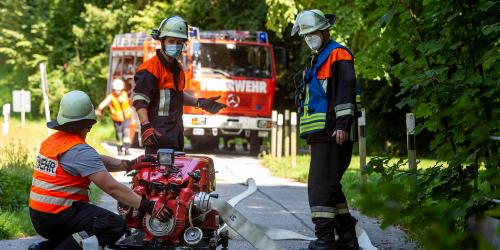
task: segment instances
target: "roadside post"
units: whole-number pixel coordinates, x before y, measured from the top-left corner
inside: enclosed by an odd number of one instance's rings
[[[290,122],[291,126],[291,156],[292,166],[294,169],[297,165],[296,155],[297,153],[297,113],[295,112],[291,112],[291,118]]]
[[[277,131],[277,159],[280,160],[282,156],[283,152],[283,114],[278,114]]]
[[[29,91],[22,90],[12,91],[13,109],[14,110],[12,111],[21,113],[21,127],[25,129],[25,114],[26,112],[30,112],[31,108],[31,104],[30,99],[31,99],[31,95]]]
[[[272,113],[272,120],[271,139],[271,154],[274,159],[276,156],[276,148],[277,124],[278,115],[276,110],[273,110]]]
[[[361,110],[361,117],[358,118],[358,126],[359,142],[359,146],[360,168],[360,184],[361,190],[364,190],[366,186],[367,181],[367,177],[365,172],[366,160],[366,125],[365,110]]]
[[[47,80],[45,63],[41,63],[40,65],[41,77],[41,84],[43,97],[46,122],[49,122],[50,120],[50,111],[48,97],[48,84]],[[49,136],[51,134],[51,130],[49,129],[48,128],[48,132]]]
[[[284,156],[289,156],[290,152],[290,110],[286,109],[284,115],[284,141]]]
[[[414,173],[416,173],[417,168],[416,159],[416,152],[415,131],[415,118],[413,113],[407,113],[406,115],[406,119],[407,141],[408,157],[409,161],[409,170]]]
[[[9,104],[4,104],[2,110],[3,117],[2,130],[2,135],[5,136],[8,134],[9,130],[9,120],[11,105]]]

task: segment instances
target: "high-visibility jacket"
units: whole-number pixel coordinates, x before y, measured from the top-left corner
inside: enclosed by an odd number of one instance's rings
[[[305,71],[303,85],[299,87],[304,89],[305,94],[301,99],[299,104],[300,128],[300,136],[303,138],[315,133],[324,131],[328,119],[327,114],[329,111],[329,99],[327,95],[326,86],[327,81],[325,76],[329,75],[330,78],[331,72],[325,72],[330,70],[331,61],[329,65],[325,65],[334,49],[341,48],[347,51],[352,58],[352,53],[345,47],[334,41],[330,41],[317,57],[315,63]],[[348,115],[354,115],[354,107],[349,103],[347,104],[342,104],[335,107],[335,113],[337,117]]]
[[[56,214],[70,207],[74,201],[89,202],[88,188],[91,182],[88,177],[74,176],[65,171],[61,166],[58,157],[76,145],[86,143],[79,135],[62,132],[57,132],[45,140],[41,145],[33,173],[33,177],[29,201],[29,207],[38,211],[47,213]]]
[[[110,98],[109,106],[111,114],[112,114],[112,120],[116,122],[121,122],[125,120],[126,119],[130,119],[131,117],[131,110],[129,102],[128,96],[125,90],[122,90],[120,94],[118,96],[113,93],[109,94],[107,98]]]
[[[185,85],[185,75],[181,65],[178,61],[171,62],[167,62],[159,50],[157,50],[156,55],[149,59],[140,66],[137,71],[134,78],[136,84],[134,89],[133,104],[136,110],[143,108],[147,108],[149,120],[154,128],[160,133],[159,142],[159,147],[169,147],[182,150],[183,146],[183,131],[184,131],[182,118],[183,110],[183,92]]]

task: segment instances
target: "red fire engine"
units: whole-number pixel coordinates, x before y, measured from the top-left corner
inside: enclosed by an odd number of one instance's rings
[[[200,109],[191,107],[184,107],[183,121],[184,125],[184,134],[191,142],[193,149],[214,149],[218,148],[220,138],[228,139],[241,138],[248,140],[250,147],[250,154],[255,155],[259,154],[262,138],[268,137],[271,126],[271,116],[277,77],[274,51],[265,32],[256,32],[227,30],[221,31],[201,31],[197,28],[190,27],[189,38],[184,51],[180,60],[186,74],[186,91],[194,97],[205,97],[222,96],[219,100],[229,106],[214,116]],[[153,56],[160,44],[145,33],[116,34],[111,48],[109,60],[110,69],[108,80],[108,92],[111,91],[111,83],[113,79],[120,78],[125,81],[127,90],[131,91],[134,85],[133,75],[142,62]]]

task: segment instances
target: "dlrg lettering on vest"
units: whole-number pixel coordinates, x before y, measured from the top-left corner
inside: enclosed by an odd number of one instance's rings
[[[55,176],[58,164],[58,161],[45,157],[41,155],[38,155],[35,167],[35,170],[44,173],[48,175]]]

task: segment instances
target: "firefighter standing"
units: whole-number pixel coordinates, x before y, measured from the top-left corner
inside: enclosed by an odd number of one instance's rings
[[[305,69],[303,82],[299,85],[300,99],[299,111],[300,117],[300,135],[307,140],[311,150],[311,158],[308,182],[308,194],[312,220],[315,225],[315,233],[318,239],[310,242],[309,249],[359,249],[355,230],[356,220],[349,212],[345,195],[342,190],[341,179],[350,163],[356,126],[355,121],[356,108],[355,103],[355,77],[353,57],[350,51],[330,38],[328,29],[332,27],[335,19],[335,15],[325,16],[320,10],[304,10],[297,15],[292,32],[292,36],[298,33],[302,37],[313,52],[310,66]],[[338,241],[335,240],[335,232],[339,237]]]
[[[118,141],[117,149],[118,155],[122,155],[124,149],[125,155],[130,155],[129,151],[130,145],[130,130],[132,111],[129,102],[128,94],[124,89],[124,82],[120,79],[115,79],[112,83],[112,93],[107,96],[99,105],[96,111],[97,116],[102,116],[102,110],[108,105],[110,110],[112,119],[114,123],[116,138]]]
[[[141,197],[126,186],[116,181],[108,172],[123,171],[130,171],[133,165],[138,159],[131,161],[118,159],[107,156],[101,156],[90,146],[85,141],[87,133],[96,122],[96,117],[93,106],[88,95],[81,91],[71,91],[62,97],[57,119],[47,123],[48,128],[59,130],[42,142],[34,170],[29,202],[30,217],[37,233],[48,240],[30,245],[29,250],[52,249],[81,249],[82,240],[95,234],[101,246],[112,245],[122,236],[126,229],[125,221],[119,216],[105,209],[88,203],[89,199],[88,189],[91,181],[105,192],[120,202],[134,208],[143,213],[147,213],[162,220],[166,218],[168,211],[164,205]]]
[[[133,104],[138,114],[141,123],[142,141],[146,148],[146,154],[151,154],[156,152],[159,147],[166,147],[181,151],[183,150],[183,123],[182,119],[183,109],[183,105],[190,106],[199,107],[211,113],[216,113],[227,105],[215,101],[220,97],[204,98],[195,98],[183,91],[185,84],[185,76],[181,65],[177,59],[178,59],[188,38],[188,29],[187,22],[182,18],[178,16],[173,16],[163,20],[160,24],[158,28],[153,30],[152,37],[156,40],[160,40],[161,44],[161,49],[156,49],[156,55],[142,64],[135,75],[134,79],[136,84],[134,89]]]

